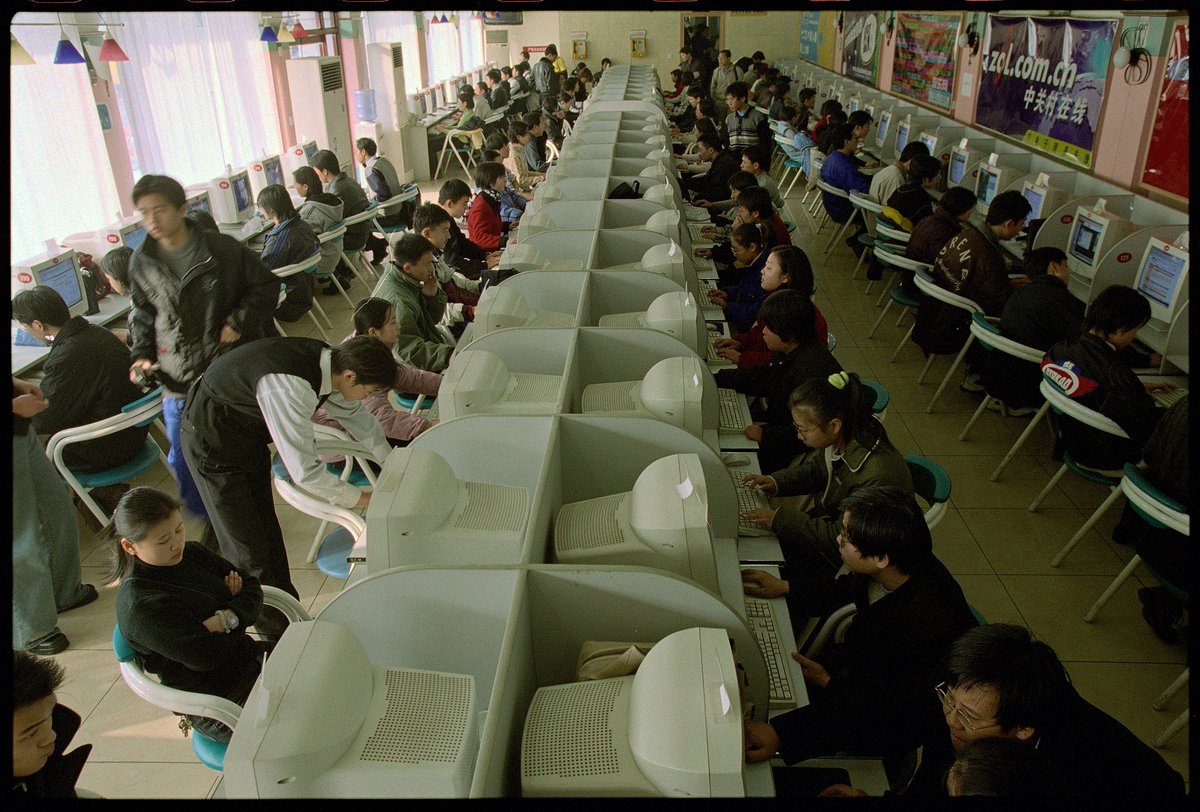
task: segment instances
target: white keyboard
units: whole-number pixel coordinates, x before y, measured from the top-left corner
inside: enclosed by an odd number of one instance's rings
[[[731,389],[719,388],[718,390],[720,413],[719,428],[728,431],[741,431],[745,426],[743,415],[738,400],[740,396],[736,391]]]
[[[706,209],[685,204],[684,209],[685,219],[691,223],[700,223],[708,221],[710,217],[709,213]]]
[[[692,260],[693,266],[697,273],[704,271],[712,274],[716,274],[716,268],[714,260],[710,258],[697,257],[693,256]]]
[[[707,336],[708,348],[706,356],[706,361],[711,364],[734,366],[733,362],[718,355],[715,343],[726,337],[716,332],[709,331]]]
[[[769,508],[769,503],[767,498],[757,486],[740,482],[745,473],[730,471],[730,475],[734,485],[738,504],[739,536],[757,537],[774,535],[769,531],[751,520],[742,518],[741,513],[751,510]]]
[[[788,660],[789,654],[778,635],[778,628],[773,607],[768,600],[750,597],[745,597],[746,616],[766,662],[769,682],[769,703],[771,708],[787,708],[794,707],[796,702]]]
[[[703,236],[702,231],[709,224],[695,223],[688,223],[689,232],[693,241],[702,242],[712,242],[709,238]]]
[[[1177,388],[1172,390],[1158,390],[1150,393],[1157,406],[1164,408],[1168,408],[1173,405],[1183,397],[1187,395],[1187,389]]]

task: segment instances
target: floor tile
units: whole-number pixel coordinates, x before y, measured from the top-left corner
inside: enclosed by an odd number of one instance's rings
[[[120,669],[111,647],[107,650],[80,649],[73,646],[55,656],[55,661],[64,668],[65,676],[63,683],[56,692],[58,701],[75,711],[86,720],[116,683],[121,680]]]
[[[193,759],[193,763],[180,763],[98,762],[93,756],[84,767],[77,786],[109,799],[191,799],[207,797],[220,776]]]
[[[989,482],[990,475],[1002,459],[1002,455],[982,456],[937,455],[935,459],[949,472],[952,483],[951,503],[958,508],[1027,508],[1043,487],[1047,479],[1039,465],[1030,457],[1018,455],[1012,459],[997,482]],[[1047,509],[1072,506],[1069,500],[1056,488],[1043,500],[1042,507]]]
[[[1035,514],[1023,509],[976,509],[960,508],[959,512],[974,539],[995,572],[999,574],[1048,575],[1116,575],[1124,565],[1107,543],[1093,531],[1084,537],[1058,569],[1051,567],[1050,562],[1084,522],[1086,515],[1074,508],[1044,509]]]
[[[992,575],[995,571],[956,509],[950,507],[932,532],[934,552],[951,573],[957,576],[961,574],[979,574]]]
[[[58,624],[60,630],[70,639],[70,648],[75,650],[88,649],[105,651],[111,656],[112,648],[112,634],[115,621],[115,605],[117,590],[116,584],[102,585],[102,577],[105,573],[104,568],[90,566],[82,568],[82,579],[84,583],[93,583],[99,591],[98,599],[87,605],[59,615]]]
[[[77,735],[77,741],[91,742],[94,746],[89,762],[138,762],[196,764],[196,759],[189,740],[183,736],[178,726],[178,717],[136,696],[122,680],[118,680],[85,721]]]
[[[923,410],[904,413],[905,422],[924,453],[932,457],[947,455],[958,456],[973,456],[994,455],[1002,458],[1007,454],[1028,423],[1011,417],[1006,419],[990,412],[985,412],[974,425],[966,440],[957,439],[973,413],[968,411],[948,412],[941,411],[941,402],[933,414],[926,414]]]
[[[990,574],[956,574],[955,577],[962,588],[969,604],[981,614],[987,623],[1014,623],[1020,625],[1026,625],[1024,617],[998,577]]]

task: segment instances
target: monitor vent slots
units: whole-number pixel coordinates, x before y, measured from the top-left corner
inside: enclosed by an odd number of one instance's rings
[[[630,313],[621,313],[605,315],[599,319],[598,326],[603,327],[621,328],[638,327],[645,327],[645,314],[638,312],[632,312]]]
[[[583,413],[600,412],[636,411],[636,405],[632,394],[637,386],[635,382],[624,381],[619,382],[591,384],[585,388],[582,394],[582,409]]]
[[[560,550],[569,551],[609,547],[623,543],[624,539],[616,514],[624,499],[628,498],[628,492],[563,505],[556,522],[555,535]]]
[[[543,688],[535,694],[527,719],[522,744],[522,770],[526,775],[568,777],[616,774],[620,772],[620,756],[614,744],[609,718],[620,695],[632,685],[632,678],[600,680]]]
[[[405,764],[416,764],[428,761],[454,763],[459,759],[459,746],[471,721],[468,717],[472,703],[472,677],[406,670],[387,670],[385,678],[386,708],[375,729],[364,744],[359,760]]]
[[[523,488],[480,482],[463,482],[467,496],[466,503],[454,523],[456,529],[501,532],[520,532],[524,526],[527,504],[527,491]]]
[[[521,373],[515,373],[515,385],[511,392],[507,395],[506,400],[511,403],[552,403],[557,401],[562,381],[562,376],[556,375],[540,375]]]

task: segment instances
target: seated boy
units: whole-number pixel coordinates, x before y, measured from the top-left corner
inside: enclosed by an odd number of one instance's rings
[[[763,236],[754,224],[743,224],[734,229],[730,243],[734,261],[734,269],[741,275],[736,284],[719,287],[709,293],[710,302],[722,309],[729,324],[731,333],[743,333],[755,323],[760,308],[767,292],[762,288],[762,272],[768,253]]]
[[[444,209],[432,203],[424,203],[415,210],[413,217],[413,230],[428,240],[434,249],[434,268],[439,282],[447,298],[446,311],[442,321],[459,337],[467,323],[473,320],[474,310],[479,300],[479,281],[469,279],[457,271],[445,261],[443,252],[449,239],[452,219]]]
[[[513,177],[513,182],[517,189],[523,191],[530,191],[538,184],[545,180],[546,174],[532,171],[525,156],[525,147],[530,143],[531,139],[528,126],[522,121],[514,121],[509,125],[508,134],[509,151],[507,156],[502,155],[501,159],[506,169]]]
[[[771,150],[770,145],[761,143],[743,148],[741,158],[740,169],[753,175],[757,185],[765,189],[770,193],[772,204],[777,211],[782,211],[784,207],[784,202],[780,194],[777,182],[771,176],[768,171],[771,163]]]
[[[752,186],[740,192],[737,198],[737,216],[734,221],[735,226],[746,223],[758,226],[764,238],[764,248],[771,248],[777,245],[790,245],[791,241],[785,226],[776,213],[770,199],[769,191],[760,187]],[[719,243],[711,249],[701,249],[696,252],[698,256],[709,256],[717,263],[720,280],[723,285],[736,284],[737,274],[729,269],[733,262],[733,256],[728,243]],[[702,229],[702,234],[712,233]]]
[[[405,233],[395,243],[393,249],[394,261],[385,262],[383,274],[372,294],[372,298],[381,298],[393,304],[400,335],[393,351],[402,361],[431,373],[444,371],[454,347],[453,342],[437,329],[445,314],[447,297],[440,284],[434,266],[434,246],[421,234]]]
[[[942,163],[938,158],[927,155],[918,155],[912,158],[906,180],[883,203],[895,209],[915,226],[919,222],[927,216],[933,213],[934,201],[927,190],[935,186],[943,170]]]
[[[496,267],[500,258],[501,251],[490,252],[474,243],[462,232],[457,223],[467,211],[471,198],[471,190],[465,182],[457,178],[451,178],[439,188],[438,205],[451,216],[450,237],[444,250],[445,262],[470,279],[477,279],[485,271]]]
[[[76,798],[75,786],[93,746],[88,743],[67,754],[66,749],[81,725],[81,715],[57,702],[56,692],[64,680],[64,669],[55,660],[35,657],[23,650],[14,649],[13,694],[13,797],[18,802],[43,798]]]

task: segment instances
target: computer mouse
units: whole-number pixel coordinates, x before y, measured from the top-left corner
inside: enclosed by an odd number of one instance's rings
[[[737,467],[746,466],[750,464],[750,459],[748,455],[742,454],[722,454],[722,460],[726,466]]]

